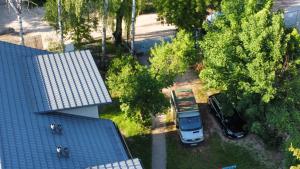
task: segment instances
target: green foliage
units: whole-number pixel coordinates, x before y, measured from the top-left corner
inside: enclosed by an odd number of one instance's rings
[[[151,49],[151,56],[150,60],[151,64],[150,71],[153,77],[159,81],[162,86],[167,87],[173,84],[175,77],[182,74],[187,70],[190,65],[194,64],[197,60],[197,53],[195,49],[195,43],[190,33],[188,33],[182,30],[183,31],[178,32],[177,36],[171,40],[171,43],[166,42],[162,42],[162,44],[158,45]]]
[[[113,96],[119,98],[121,104],[120,106],[122,111],[126,113],[126,116],[136,121],[140,121],[146,125],[150,125],[151,116],[160,111],[164,106],[166,102],[164,97],[161,91],[161,87],[157,81],[149,73],[146,67],[139,64],[133,57],[129,56],[122,56],[124,57],[114,59],[109,69],[107,79],[109,88]]]
[[[300,149],[296,148],[295,149],[291,143],[290,149],[289,147],[289,151],[293,153],[293,155],[296,159],[300,160]],[[300,164],[296,165],[298,166],[291,166],[290,169],[300,169]]]
[[[170,0],[154,0],[154,6],[156,7],[158,14],[161,19],[166,21],[169,24],[173,24],[177,26],[179,28],[184,29],[188,31],[193,31],[198,28],[201,28],[203,20],[205,19],[206,13],[206,9],[208,4],[216,4],[220,1],[218,0],[182,0],[178,1]]]
[[[205,69],[200,73],[200,78],[206,82],[207,86],[222,90],[229,95],[236,106],[247,118],[250,125],[251,131],[256,133],[263,137],[266,141],[273,145],[277,145],[278,140],[282,138],[286,139],[287,135],[299,141],[300,113],[299,104],[300,96],[297,91],[300,90],[299,61],[300,57],[299,48],[300,40],[298,32],[294,29],[285,29],[283,19],[283,14],[279,12],[272,12],[271,4],[274,3],[270,0],[254,0],[248,1],[238,0],[236,1],[224,0],[221,5],[222,13],[213,23],[203,23],[207,33],[201,43],[204,56],[204,65]]]
[[[60,42],[56,42],[53,41],[49,42],[48,47],[48,49],[46,50],[53,52],[62,52],[63,51],[63,47]]]
[[[93,28],[95,29],[98,22],[98,15],[94,14],[94,13],[98,8],[96,1],[88,0],[78,0],[74,1],[68,0],[62,0],[62,13],[63,33],[71,37],[74,41],[75,47],[80,48],[82,42],[93,39],[90,34]],[[44,18],[52,26],[56,29],[58,29],[58,12],[57,8],[58,8],[56,0],[48,0],[45,4],[45,14]]]
[[[123,113],[121,111],[118,104],[113,104],[111,105],[106,105],[101,108],[103,108],[100,112],[100,117],[105,119],[109,119],[113,121],[118,127],[123,135],[124,135],[126,142],[133,157],[138,157],[142,162],[144,168],[147,169],[151,169],[151,165],[152,143],[152,137],[150,128],[146,128],[141,124],[134,121],[133,121],[129,118]]]

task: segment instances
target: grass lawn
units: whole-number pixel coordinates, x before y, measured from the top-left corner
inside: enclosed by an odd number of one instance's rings
[[[139,158],[142,162],[144,169],[151,169],[152,145],[152,139],[150,129],[148,129],[137,123],[132,121],[125,117],[125,116],[120,110],[118,104],[113,104],[115,105],[108,105],[101,111],[100,116],[102,118],[109,119],[115,122],[121,131],[125,138],[129,148],[134,159],[135,158]]]
[[[220,137],[216,134],[213,135],[207,140],[198,147],[190,147],[182,146],[179,141],[177,134],[173,132],[167,135],[167,152],[168,156],[167,159],[167,169],[219,169],[226,166],[237,165],[237,169],[267,169],[267,167],[262,164],[258,161],[254,159],[254,157],[250,155],[248,151],[243,148],[230,143],[223,142]]]

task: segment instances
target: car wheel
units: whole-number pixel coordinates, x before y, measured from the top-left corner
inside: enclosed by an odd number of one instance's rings
[[[224,136],[226,136],[226,132],[225,128],[222,127],[222,132]]]

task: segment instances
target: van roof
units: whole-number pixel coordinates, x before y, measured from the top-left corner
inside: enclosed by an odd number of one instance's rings
[[[176,91],[175,89],[174,96],[175,102],[177,111],[179,112],[192,111],[198,111],[198,106],[195,99],[192,89],[177,89]]]

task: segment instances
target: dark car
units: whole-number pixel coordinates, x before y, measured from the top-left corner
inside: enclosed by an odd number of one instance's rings
[[[244,137],[247,133],[246,126],[246,121],[242,118],[240,114],[228,100],[224,94],[216,94],[209,97],[208,102],[210,109],[210,111],[214,116],[219,123],[222,129],[225,136],[235,139],[236,138],[240,138]]]

